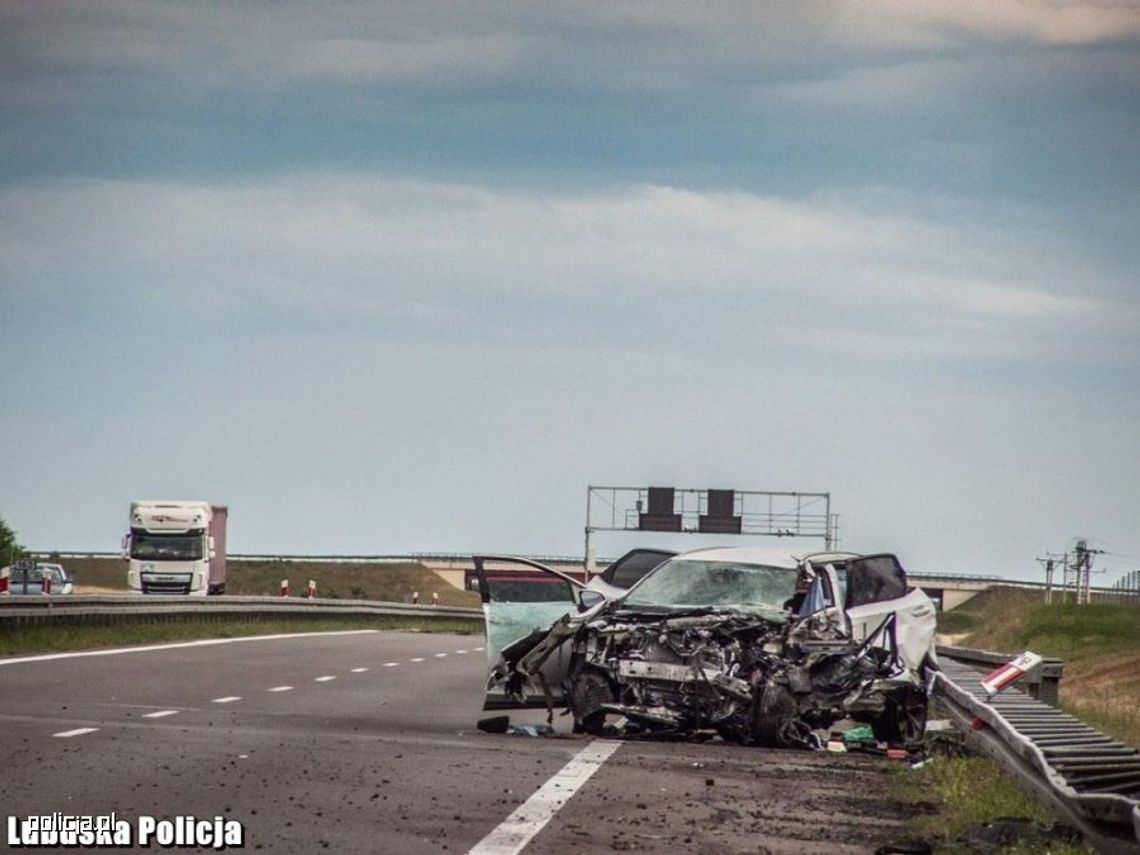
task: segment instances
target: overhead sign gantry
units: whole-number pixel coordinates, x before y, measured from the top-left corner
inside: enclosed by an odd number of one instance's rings
[[[836,537],[837,517],[831,513],[829,493],[820,493],[663,487],[619,487],[590,485],[588,489],[585,535],[586,566],[592,572],[594,563],[590,536],[597,531],[653,532],[786,537],[817,537],[823,540],[825,550],[832,550]]]

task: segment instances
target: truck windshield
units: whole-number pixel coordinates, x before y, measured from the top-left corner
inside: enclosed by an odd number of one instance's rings
[[[143,560],[200,560],[203,556],[203,537],[199,533],[159,534],[132,532],[130,557]]]

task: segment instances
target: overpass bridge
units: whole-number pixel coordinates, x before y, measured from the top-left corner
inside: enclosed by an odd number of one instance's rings
[[[229,554],[231,560],[338,563],[342,562],[386,564],[417,562],[432,570],[446,583],[460,589],[467,589],[473,568],[472,553],[438,553],[414,552],[402,554],[346,555]],[[1006,579],[1000,576],[986,575],[908,572],[911,581],[921,588],[945,610],[952,610],[979,593],[995,585],[1035,588],[1044,591],[1045,584]],[[586,573],[582,556],[536,555],[520,555],[516,556],[541,563],[580,578]],[[66,560],[70,558],[89,558],[118,559],[120,553],[80,551],[38,551],[30,554],[41,560]],[[1120,593],[1112,589],[1093,588],[1093,593],[1111,596]],[[614,559],[597,559],[598,569],[606,566]],[[520,569],[516,566],[504,565],[502,569]]]

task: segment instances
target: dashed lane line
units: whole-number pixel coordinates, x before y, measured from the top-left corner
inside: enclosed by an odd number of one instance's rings
[[[468,653],[468,650],[464,649],[460,649],[462,650],[457,650],[454,652],[458,655],[462,655]]]
[[[97,731],[99,728],[80,728],[72,730],[53,734],[54,737],[69,738]],[[157,719],[164,718],[178,714],[180,710],[159,710],[149,713],[143,714],[142,718]],[[211,700],[213,704],[227,704],[242,700],[240,696],[225,696]],[[284,685],[268,688],[269,692],[279,693],[294,690],[293,686]],[[172,647],[197,646],[196,643],[171,645],[155,646],[148,649],[165,649]],[[329,682],[337,679],[336,675],[324,675],[316,678],[314,682]],[[352,668],[351,673],[364,673],[370,670],[366,667]],[[408,661],[417,663],[425,661],[425,657],[413,657]],[[382,667],[396,667],[401,663],[395,662],[385,662]],[[433,658],[442,658],[447,657],[448,653],[435,653]],[[106,654],[121,652],[130,652],[126,650],[119,651],[97,651]],[[33,661],[38,658],[65,658],[61,657],[51,656],[47,657],[31,657]],[[468,650],[457,650],[455,654],[466,654]],[[264,636],[263,639],[277,638],[286,636]]]
[[[467,855],[515,855],[521,851],[621,744],[620,742],[595,740],[575,755],[570,762],[544,784],[487,836],[469,851]]]

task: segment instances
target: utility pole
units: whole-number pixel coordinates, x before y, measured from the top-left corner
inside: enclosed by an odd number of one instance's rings
[[[1091,602],[1091,572],[1093,556],[1097,554],[1103,554],[1103,550],[1089,549],[1087,539],[1081,538],[1076,541],[1073,552],[1073,566],[1076,574],[1077,590],[1077,602],[1087,604]]]
[[[1059,558],[1063,561],[1064,556],[1051,553],[1047,553],[1035,560],[1045,568],[1046,579],[1045,604],[1052,604],[1054,578],[1056,566]]]

